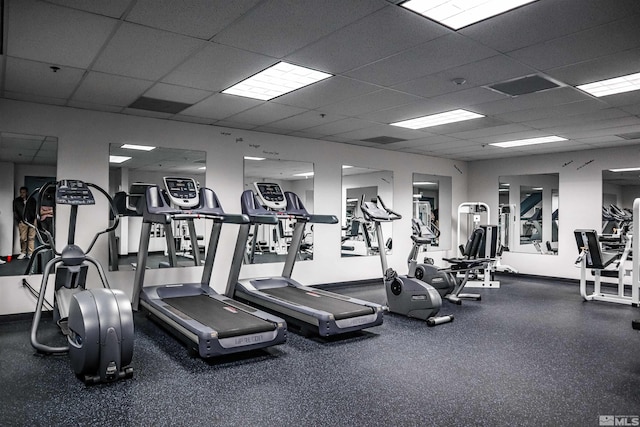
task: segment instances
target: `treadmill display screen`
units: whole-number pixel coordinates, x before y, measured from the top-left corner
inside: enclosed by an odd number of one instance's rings
[[[83,181],[77,180],[62,180],[57,183],[56,190],[56,204],[77,205],[91,205],[95,204],[95,200],[87,185]]]
[[[281,188],[278,184],[272,183],[258,183],[257,185],[260,192],[263,198],[269,201],[284,201],[284,196],[282,192]]]
[[[188,208],[196,207],[199,203],[197,186],[195,180],[191,178],[183,178],[165,177],[164,179],[165,185],[172,202],[176,205],[181,207]]]

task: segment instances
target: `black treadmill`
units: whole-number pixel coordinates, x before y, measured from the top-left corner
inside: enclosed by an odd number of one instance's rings
[[[269,183],[256,183],[257,197],[251,189],[242,194],[241,203],[243,213],[249,216],[251,223],[241,225],[240,235],[237,241],[226,294],[276,314],[285,318],[289,324],[305,332],[323,336],[329,336],[355,331],[383,324],[383,306],[369,302],[302,285],[291,278],[292,272],[302,240],[306,223],[334,224],[339,221],[332,215],[314,215],[307,212],[298,196],[291,192],[283,192],[279,184]],[[293,235],[281,277],[244,279],[238,280],[241,267],[251,224],[256,224],[274,223],[278,219],[292,219],[295,223]],[[261,205],[266,205],[270,210]]]
[[[197,189],[197,183],[191,178],[164,177],[166,191],[156,186],[149,186],[146,190],[144,200],[140,207],[143,220],[135,277],[132,307],[137,311],[140,305],[156,320],[164,325],[186,344],[191,352],[205,358],[262,348],[283,343],[286,339],[286,322],[282,319],[216,293],[209,285],[222,224],[249,224],[247,215],[226,214],[213,190],[206,188]],[[196,218],[205,218],[213,221],[201,282],[151,286],[143,287],[152,224],[162,224],[169,233],[173,220],[192,220]]]

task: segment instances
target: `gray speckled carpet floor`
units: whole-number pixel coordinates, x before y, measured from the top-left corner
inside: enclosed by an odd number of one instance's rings
[[[29,344],[29,321],[0,322],[0,426],[102,425],[106,426],[189,425],[214,426],[450,426],[465,425],[598,426],[598,415],[640,415],[640,333],[631,328],[631,320],[640,317],[639,309],[607,303],[581,302],[577,284],[548,280],[502,276],[502,288],[494,290],[480,290],[482,302],[469,301],[457,306],[445,302],[443,313],[455,315],[455,322],[429,329],[423,322],[388,314],[382,326],[337,340],[308,339],[290,332],[287,343],[269,350],[212,361],[189,358],[185,347],[140,313],[136,313],[135,378],[107,385],[86,386],[74,377],[66,356],[37,357]],[[382,284],[332,288],[339,292],[378,302],[385,302]],[[42,327],[43,340],[60,340],[51,320]]]

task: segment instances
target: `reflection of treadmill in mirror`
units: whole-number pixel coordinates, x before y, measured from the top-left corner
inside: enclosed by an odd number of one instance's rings
[[[146,309],[153,319],[164,325],[186,344],[191,352],[204,358],[262,348],[282,343],[286,338],[286,323],[280,318],[247,306],[217,293],[209,286],[221,230],[223,223],[238,224],[248,224],[248,218],[244,215],[225,214],[214,191],[207,188],[197,189],[195,181],[189,178],[164,178],[166,191],[154,186],[147,188],[142,208],[143,220],[138,261],[134,282],[133,307],[136,311],[139,305]],[[213,222],[201,283],[181,283],[143,287],[151,228],[152,224],[170,225],[172,220],[203,218]]]
[[[282,276],[268,278],[238,279],[249,233],[250,223],[241,225],[240,235],[237,242],[226,294],[286,318],[290,326],[294,326],[304,332],[327,336],[356,331],[381,324],[383,320],[383,307],[377,304],[333,293],[302,285],[291,278],[292,271],[303,236],[306,223],[336,224],[338,220],[334,215],[319,215],[309,214],[296,194],[283,191],[277,183],[255,183],[256,194],[251,190],[247,190],[242,194],[241,203],[243,213],[248,215],[252,224],[274,223],[275,219],[289,219],[294,221],[294,232],[285,263]]]

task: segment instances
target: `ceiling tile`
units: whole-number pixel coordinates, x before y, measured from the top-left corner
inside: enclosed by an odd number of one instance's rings
[[[456,108],[453,106],[427,100],[426,100],[378,111],[362,114],[360,116],[361,118],[382,123],[392,123],[398,121],[410,119],[426,115],[449,111]]]
[[[640,103],[640,90],[636,90],[634,91],[628,92],[606,96],[599,99],[607,104],[607,105],[615,107],[622,107],[628,105],[635,105]]]
[[[205,48],[198,52],[166,76],[162,81],[168,83],[218,92],[227,88],[244,79],[253,75],[277,62],[272,58],[213,43],[208,43]]]
[[[101,0],[47,0],[47,2],[71,8],[106,16],[114,18],[120,18],[127,9],[132,0],[111,0],[107,1]]]
[[[96,15],[32,0],[13,0],[8,9],[8,18],[11,24],[7,27],[7,55],[58,65],[63,65],[80,68],[87,68],[98,53],[116,24],[116,20]]]
[[[123,114],[135,115],[144,117],[159,118],[166,119],[172,116],[172,113],[166,113],[146,110],[133,108],[126,108],[122,110]]]
[[[622,110],[631,114],[638,115],[640,115],[640,103],[638,103],[631,105],[627,105],[620,107],[620,110]]]
[[[449,135],[479,129],[483,129],[489,127],[501,126],[506,124],[505,121],[492,117],[483,117],[475,119],[432,127],[425,129],[431,132],[443,135]]]
[[[99,104],[90,102],[73,100],[73,99],[68,101],[67,106],[77,108],[89,110],[109,112],[118,113],[122,111],[124,107],[115,105]]]
[[[32,94],[65,99],[69,97],[83,76],[84,70],[68,67],[63,67],[56,72],[51,71],[49,64],[9,57],[6,60],[6,74],[5,89],[14,92],[28,93]]]
[[[291,131],[300,130],[333,122],[344,118],[346,117],[330,113],[322,113],[318,111],[307,111],[307,112],[300,114],[281,120],[270,123],[270,126],[282,129],[286,129]]]
[[[609,1],[593,0],[581,0],[576,2],[559,0],[546,0],[532,3],[460,30],[459,32],[499,51],[506,52],[547,41],[628,16],[629,11]]]
[[[222,121],[218,121],[213,125],[216,126],[225,127],[235,129],[247,130],[255,128],[256,126],[251,124],[239,123],[229,121],[221,120]]]
[[[246,50],[280,58],[340,28],[365,16],[384,6],[384,1],[348,1],[314,2],[312,8],[308,2],[294,2],[282,0],[275,0],[262,3],[214,37],[214,41]],[[277,25],[281,22],[289,22],[293,25]]]
[[[412,47],[416,45],[450,33],[446,28],[431,21],[425,19],[403,8],[388,6],[331,34],[308,46],[290,55],[285,59],[314,68],[333,73],[340,73],[378,60]],[[380,32],[381,27],[386,30]]]
[[[521,123],[524,125],[539,129],[544,129],[558,127],[558,126],[593,122],[624,117],[628,117],[630,114],[620,109],[612,108],[606,108],[582,114],[573,115],[568,117],[566,116],[545,118],[536,120],[528,120]]]
[[[385,86],[392,86],[404,82],[412,80],[450,68],[473,62],[496,55],[497,52],[458,34],[450,34],[425,43],[369,65],[350,71],[345,75],[361,80]]]
[[[137,0],[131,11],[127,16],[126,20],[147,26],[182,34],[202,39],[210,39],[230,23],[232,23],[259,2],[259,0],[235,0],[231,2],[227,0],[183,0],[178,2],[170,0]]]
[[[182,111],[181,114],[191,116],[208,118],[220,120],[261,104],[263,101],[223,94],[214,94],[208,98]]]
[[[477,87],[438,96],[431,98],[431,101],[454,106],[458,108],[466,107],[509,98],[507,96],[491,90],[481,87]]]
[[[319,109],[324,112],[330,112],[350,116],[358,116],[365,113],[390,108],[420,101],[420,97],[388,89],[384,89],[357,97],[352,98],[328,105]]]
[[[150,80],[156,80],[162,77],[188,57],[192,52],[202,45],[201,41],[183,36],[128,23],[123,23],[100,55],[93,67],[94,70],[131,77]]]
[[[640,49],[631,49],[622,52],[618,52],[595,59],[548,70],[545,72],[550,76],[573,86],[635,73],[640,71],[640,66],[638,58],[640,58]]]
[[[448,134],[448,136],[463,139],[473,139],[485,137],[492,137],[498,135],[509,134],[519,132],[529,131],[533,129],[522,124],[507,124],[480,129],[476,129],[472,131],[467,131]]]
[[[501,100],[479,104],[474,106],[474,111],[486,115],[493,115],[536,108],[569,103],[578,101],[591,100],[592,98],[581,91],[570,87],[563,87],[545,91],[508,98]]]
[[[55,98],[38,95],[22,93],[13,92],[6,90],[4,93],[4,98],[25,101],[29,102],[46,104],[57,105],[63,105],[67,102],[65,99]]]
[[[334,122],[310,128],[305,131],[315,133],[323,135],[333,135],[342,133],[367,127],[374,126],[375,124],[371,122],[354,118],[348,118],[340,120]]]
[[[495,116],[506,121],[517,122],[524,122],[549,117],[571,116],[596,111],[607,107],[605,104],[590,99],[589,100],[557,105],[543,106],[525,110],[509,112],[497,115]]]
[[[414,139],[423,138],[425,134],[416,130],[404,129],[386,125],[374,125],[365,128],[342,133],[336,134],[336,136],[355,140],[361,140],[383,136],[406,139]],[[372,143],[376,146],[383,145],[376,143]]]
[[[637,14],[625,19],[591,29],[572,34],[568,36],[514,51],[509,53],[510,57],[541,70],[547,70],[597,58],[640,46],[640,18]]]
[[[190,116],[180,114],[176,114],[169,119],[179,121],[200,124],[209,125],[214,123],[217,121],[214,119],[204,118],[200,117]]]
[[[450,136],[440,135],[434,135],[427,137],[394,143],[388,144],[387,145],[388,148],[395,148],[399,149],[410,148],[418,148],[422,147],[424,148],[435,145],[439,144],[452,143],[456,143],[461,141],[456,138]]]
[[[117,106],[127,106],[139,97],[152,83],[148,81],[113,75],[95,72],[90,72],[82,82],[72,98],[74,100]]]
[[[329,78],[276,98],[274,102],[305,108],[312,109],[318,108],[379,90],[377,86],[338,76]]]
[[[262,125],[306,112],[306,110],[300,108],[267,102],[227,118],[230,121],[242,123],[251,123],[257,125]]]
[[[198,102],[211,95],[212,95],[212,92],[181,86],[173,85],[162,83],[157,83],[150,88],[144,95],[146,97],[157,99],[167,100],[177,102],[193,104]]]

